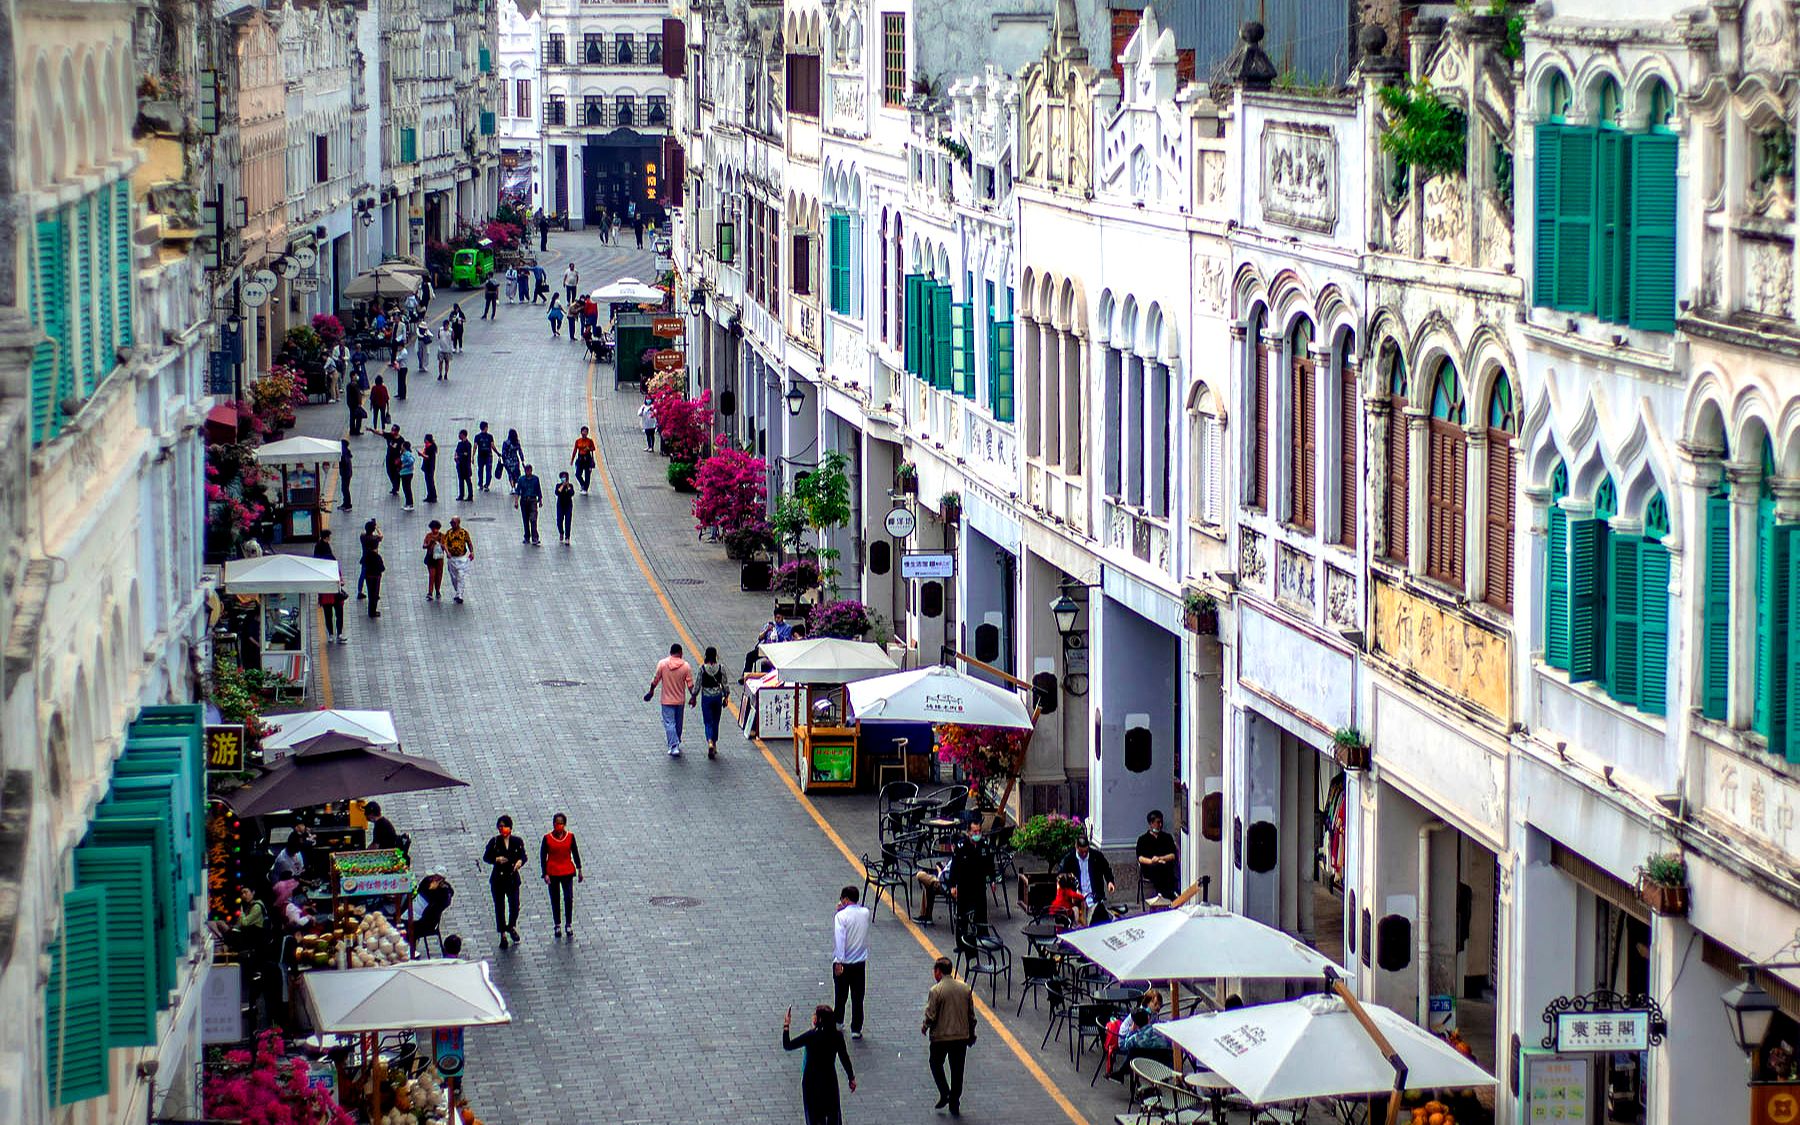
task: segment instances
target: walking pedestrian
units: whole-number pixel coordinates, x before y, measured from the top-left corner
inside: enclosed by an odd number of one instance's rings
[[[500,815],[496,823],[496,835],[489,839],[483,854],[483,862],[491,865],[490,892],[493,900],[495,924],[501,948],[507,948],[509,935],[514,942],[521,941],[516,926],[519,909],[522,867],[528,861],[524,842],[513,835],[513,822],[509,815]]]
[[[654,451],[657,422],[653,406],[650,397],[646,394],[637,412],[643,432],[646,451]]]
[[[357,600],[365,600],[368,580],[367,559],[378,551],[382,536],[377,520],[371,519],[365,522],[364,530],[359,539],[360,548],[359,561],[359,575]]]
[[[864,998],[872,912],[859,903],[859,888],[848,885],[842,888],[834,919],[833,973],[835,998],[834,1019],[839,1029],[843,1026],[847,1000],[850,1011],[851,1038],[861,1040],[864,1017]]]
[[[422,545],[424,554],[423,561],[427,571],[427,589],[426,600],[441,601],[441,590],[446,558],[444,539],[440,521],[430,520]]]
[[[417,325],[415,339],[416,346],[417,364],[422,373],[428,371],[432,365],[431,355],[435,337],[426,320],[422,317]]]
[[[603,207],[599,209],[597,226],[602,243],[609,242],[611,219],[606,209]]]
[[[716,648],[709,645],[704,652],[703,660],[698,673],[699,703],[709,758],[716,758],[721,715],[728,691],[726,672],[719,660]]]
[[[348,597],[340,566],[340,578],[336,592],[319,595],[318,600],[325,623],[327,643],[344,643],[343,629],[344,607]],[[323,528],[318,534],[313,553],[315,558],[337,561],[331,539],[331,531]]]
[[[509,266],[505,272],[505,290],[508,303],[517,303],[519,295],[519,272],[516,266]]]
[[[647,703],[661,686],[660,703],[662,721],[668,745],[668,756],[680,757],[685,707],[693,705],[697,700],[697,693],[691,668],[683,657],[681,644],[671,644],[668,657],[658,662],[644,699]]]
[[[473,471],[474,450],[467,429],[459,429],[458,438],[453,455],[457,481],[457,501],[474,500]]]
[[[515,505],[521,513],[524,544],[539,545],[538,514],[543,496],[541,484],[531,465],[526,464],[514,484]]]
[[[515,429],[509,429],[507,437],[500,446],[500,460],[507,476],[509,485],[516,490],[523,465],[522,445]]]
[[[575,441],[571,456],[571,463],[574,467],[575,478],[579,483],[582,493],[586,494],[589,489],[596,464],[596,444],[591,437],[588,426],[582,426],[578,437]]]
[[[791,1035],[792,1007],[787,1010],[783,1025],[783,1048],[788,1051],[803,1049],[802,1098],[806,1125],[842,1125],[843,1120],[837,1082],[837,1066],[841,1062],[852,1094],[857,1090],[854,1070],[842,1035],[832,1020],[832,1008],[820,1004],[815,1010],[812,1026],[797,1037]]]
[[[547,251],[548,232],[550,228],[550,219],[541,209],[537,216],[537,227],[540,239],[540,252]]]
[[[464,593],[474,556],[472,537],[468,531],[462,527],[460,517],[451,517],[449,529],[443,538],[454,601],[458,605],[464,603]]]
[[[555,938],[560,938],[565,930],[572,939],[574,928],[573,901],[574,883],[584,881],[578,845],[573,834],[568,831],[566,814],[558,812],[553,817],[553,829],[543,837],[540,849],[540,865],[544,880],[549,889]]]
[[[572,304],[575,299],[579,284],[579,273],[574,263],[571,261],[563,274],[562,281],[564,292],[565,305]]]
[[[566,545],[570,543],[575,488],[569,479],[569,474],[565,471],[560,474],[559,481],[554,489],[557,531],[561,542]]]
[[[463,344],[466,321],[466,314],[461,308],[459,302],[454,304],[449,314],[453,351],[460,354],[463,350]]]
[[[552,294],[546,314],[553,338],[560,337],[561,327],[565,314],[560,304],[561,294]]]
[[[389,409],[390,401],[390,392],[384,381],[384,376],[378,374],[369,393],[370,421],[375,432],[380,432],[386,429],[391,420]]]
[[[417,464],[417,456],[410,441],[402,441],[398,467],[398,477],[403,496],[403,511],[414,511],[413,479]]]
[[[499,280],[491,274],[484,284],[484,304],[480,319],[497,319],[497,309],[499,290]]]
[[[447,319],[442,326],[442,333],[436,345],[437,381],[449,381],[450,373],[454,351],[449,342],[450,336],[450,323]]]
[[[533,287],[532,299],[533,303],[539,303],[546,299],[550,291],[546,272],[541,265],[534,260],[530,268]]]
[[[933,965],[934,984],[928,994],[921,1031],[930,1039],[930,1069],[940,1095],[936,1108],[948,1108],[951,1116],[959,1117],[966,1051],[975,1042],[977,1018],[974,1011],[973,992],[969,985],[955,977],[951,959],[940,956]],[[948,1081],[945,1074],[946,1061],[949,1069]]]
[[[363,424],[368,415],[368,411],[365,405],[366,393],[358,379],[353,378],[348,385],[345,395],[349,420],[349,433],[353,436],[360,436],[363,431]]]
[[[633,222],[633,227],[635,235],[637,248],[642,249],[644,245],[644,223],[641,217],[634,217]]]
[[[407,378],[409,370],[407,354],[405,349],[402,345],[390,365],[394,375],[394,397],[396,401],[405,401],[407,396]]]
[[[347,438],[341,440],[341,449],[338,467],[341,497],[340,510],[347,512],[352,510],[351,480],[354,474],[354,459],[350,443]]]
[[[405,444],[398,424],[390,426],[388,433],[383,435],[387,445],[384,455],[384,467],[390,481],[390,496],[399,495],[401,457]]]
[[[481,491],[488,491],[494,474],[493,469],[495,446],[495,440],[489,429],[489,422],[482,421],[473,440],[476,458],[477,482]]]
[[[435,478],[439,448],[432,434],[427,433],[420,451],[419,467],[424,479],[424,491],[423,502],[433,504],[438,502]]]
[[[367,522],[363,541],[362,572],[366,579],[368,610],[368,616],[372,619],[380,617],[379,604],[381,593],[382,578],[385,571],[385,561],[380,552],[381,536],[373,519]],[[373,539],[369,534],[373,530]]]

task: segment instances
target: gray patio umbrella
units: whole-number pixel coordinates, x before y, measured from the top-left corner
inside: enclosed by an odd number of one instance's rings
[[[317,744],[288,756],[257,780],[225,798],[240,816],[252,816],[358,798],[467,785],[431,759],[375,747],[352,736],[331,733],[306,741]]]

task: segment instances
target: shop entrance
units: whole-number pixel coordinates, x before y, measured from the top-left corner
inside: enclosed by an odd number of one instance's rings
[[[598,225],[602,211],[627,223],[633,213],[649,220],[659,209],[655,202],[662,179],[661,150],[658,141],[629,129],[618,129],[603,136],[586,138],[582,161],[584,222],[588,225]]]
[[[1348,803],[1349,779],[1335,761],[1255,711],[1244,713],[1250,756],[1248,799],[1231,831],[1241,835],[1241,846],[1232,848],[1242,859],[1245,913],[1293,935],[1340,964],[1348,966],[1346,925],[1348,886],[1356,871],[1351,852],[1353,821]]]

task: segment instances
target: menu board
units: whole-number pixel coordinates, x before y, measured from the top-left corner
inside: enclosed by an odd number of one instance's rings
[[[814,742],[811,746],[811,767],[808,780],[813,783],[850,784],[854,782],[854,745],[849,743],[826,743]]]
[[[1522,1125],[1551,1125],[1556,1122],[1571,1125],[1587,1125],[1591,1122],[1590,1095],[1592,1091],[1592,1057],[1557,1054],[1527,1049],[1523,1058],[1523,1090]]]

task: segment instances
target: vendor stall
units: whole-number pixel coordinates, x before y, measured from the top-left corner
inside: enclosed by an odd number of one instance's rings
[[[856,788],[861,780],[857,729],[849,722],[846,684],[896,671],[897,666],[880,645],[828,637],[761,645],[761,651],[783,684],[791,684],[798,692],[793,731],[795,772],[803,791],[844,791]]]
[[[253,613],[238,617],[240,653],[253,654],[242,659],[243,666],[278,672],[299,684],[303,696],[309,679],[309,640],[311,615],[304,612],[308,595],[336,593],[342,580],[338,561],[286,554],[270,554],[226,562],[220,585],[225,594],[254,600]]]
[[[338,458],[341,451],[337,442],[314,437],[296,436],[259,447],[254,451],[258,465],[278,471],[281,478],[277,505],[273,516],[281,541],[309,542],[317,538],[324,501],[321,486],[326,465]]]
[[[265,719],[275,730],[263,739],[262,745],[265,757],[271,761],[290,752],[297,744],[322,734],[332,733],[353,735],[376,747],[400,749],[400,742],[391,711],[327,709],[265,715]]]

